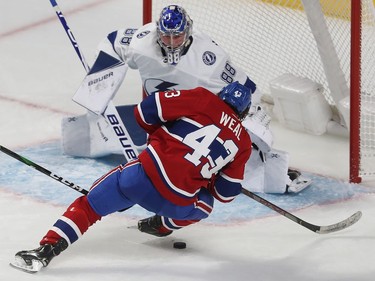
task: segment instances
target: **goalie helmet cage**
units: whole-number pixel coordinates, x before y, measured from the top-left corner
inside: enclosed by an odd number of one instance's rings
[[[255,82],[268,102],[272,102],[272,97],[269,92],[269,82],[283,74],[290,73],[296,76],[308,78],[324,86],[323,94],[335,114],[335,120],[349,129],[349,182],[360,183],[364,177],[372,180],[375,176],[375,15],[373,0],[206,0],[178,0],[174,1],[158,0],[143,0],[144,9],[143,18],[144,23],[157,20],[162,8],[170,4],[177,4],[185,8],[194,22],[194,26],[207,33],[220,45],[229,52],[234,63],[244,69]],[[347,111],[345,116],[345,102]]]

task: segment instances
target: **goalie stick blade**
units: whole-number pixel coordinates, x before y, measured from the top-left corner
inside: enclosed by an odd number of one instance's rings
[[[362,212],[360,211],[355,212],[353,215],[342,221],[331,225],[325,226],[320,226],[317,230],[316,232],[320,234],[326,234],[342,230],[347,228],[359,221],[362,215]]]
[[[21,271],[29,273],[36,273],[40,271],[43,266],[42,262],[41,262],[37,260],[32,260],[32,264],[31,265],[27,265],[24,260],[20,257],[15,257],[15,259],[14,261],[9,263],[10,266]]]

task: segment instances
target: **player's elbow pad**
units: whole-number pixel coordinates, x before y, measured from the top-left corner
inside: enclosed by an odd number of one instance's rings
[[[241,184],[238,182],[233,182],[228,180],[221,176],[218,176],[216,179],[214,184],[211,189],[211,192],[214,197],[221,202],[226,203],[228,203],[232,201],[241,191]]]

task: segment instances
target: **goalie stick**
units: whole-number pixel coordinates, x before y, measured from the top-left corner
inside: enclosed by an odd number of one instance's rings
[[[73,183],[54,173],[39,165],[20,155],[15,152],[10,150],[4,146],[0,145],[0,151],[10,156],[27,165],[50,177],[59,182],[85,195],[89,194],[88,193],[88,191]]]
[[[112,101],[110,101],[107,106],[107,107],[102,115],[107,121],[111,127],[119,142],[119,145],[121,145],[121,150],[126,158],[127,162],[134,160],[138,157],[138,151],[119,115],[117,110]],[[49,0],[56,13],[65,31],[68,36],[70,41],[87,73],[90,73],[90,68],[87,63],[72,32],[68,25],[64,16],[56,1],[57,0]]]
[[[290,213],[274,204],[244,188],[242,188],[241,193],[249,197],[267,207],[277,212],[285,217],[310,230],[316,233],[321,234],[326,234],[342,230],[347,228],[359,221],[362,215],[361,211],[358,211],[349,217],[337,223],[325,226],[314,225],[299,218]]]
[[[89,71],[89,67],[83,55],[80,51],[80,49],[77,42],[66,21],[64,16],[61,11],[56,1],[54,0],[50,0],[51,5],[52,5],[55,10],[56,14],[64,28],[64,29],[70,40],[73,46],[83,65],[87,72]]]

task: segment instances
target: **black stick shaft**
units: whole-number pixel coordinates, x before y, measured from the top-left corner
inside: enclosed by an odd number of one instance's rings
[[[0,151],[21,162],[31,167],[48,176],[77,191],[87,196],[88,192],[88,191],[75,184],[52,172],[41,166],[22,156],[12,151],[5,147],[0,145]]]
[[[319,226],[316,226],[306,222],[290,213],[274,204],[263,198],[255,194],[244,188],[242,188],[241,192],[245,195],[251,198],[269,208],[273,210],[295,222],[315,232],[319,230]]]

